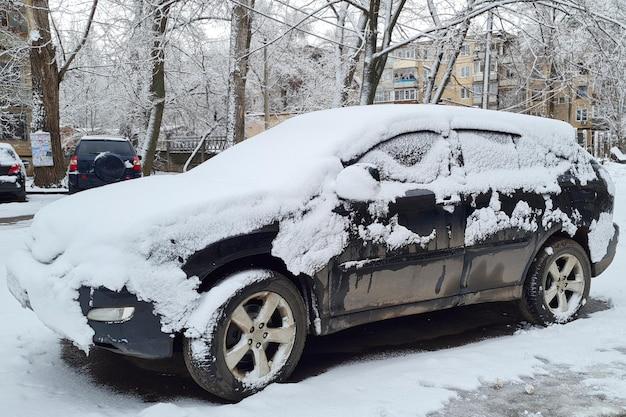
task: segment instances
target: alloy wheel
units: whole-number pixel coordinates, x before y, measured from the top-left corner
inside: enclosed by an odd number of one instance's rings
[[[253,294],[237,306],[230,315],[224,340],[224,357],[227,367],[235,378],[244,383],[252,383],[266,378],[282,367],[292,351],[296,337],[296,326],[292,310],[286,300],[277,293],[265,291]]]
[[[546,305],[556,318],[568,318],[566,316],[576,312],[583,298],[585,287],[585,279],[582,265],[576,256],[569,254],[563,254],[552,261],[544,282],[544,300]]]

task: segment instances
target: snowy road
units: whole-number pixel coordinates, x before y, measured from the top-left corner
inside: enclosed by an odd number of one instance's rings
[[[592,301],[585,307],[586,317],[573,323],[542,328],[527,328],[518,324],[515,312],[509,305],[475,306],[366,326],[313,341],[291,383],[271,386],[265,391],[234,405],[225,405],[212,401],[187,377],[179,375],[181,364],[159,372],[141,369],[123,358],[104,352],[94,352],[87,358],[71,346],[60,343],[58,337],[39,322],[33,313],[22,309],[6,290],[4,266],[0,267],[0,393],[1,415],[9,417],[60,416],[220,417],[233,416],[423,416],[626,416],[626,243],[620,243],[615,261],[607,272],[592,282]],[[29,220],[0,223],[0,263],[5,261],[11,249],[23,243]],[[611,165],[609,169],[616,183],[617,197],[615,220],[626,231],[626,167]],[[38,196],[28,203],[0,204],[0,218],[28,216],[57,196]]]

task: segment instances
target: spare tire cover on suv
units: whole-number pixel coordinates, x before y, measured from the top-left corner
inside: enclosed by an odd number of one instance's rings
[[[125,169],[124,161],[118,156],[110,152],[104,152],[96,156],[94,163],[94,174],[100,179],[106,182],[110,182],[118,180],[124,175]]]

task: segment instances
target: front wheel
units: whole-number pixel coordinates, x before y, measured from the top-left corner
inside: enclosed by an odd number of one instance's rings
[[[523,295],[520,305],[522,313],[530,322],[544,325],[552,323],[565,323],[576,318],[579,311],[585,304],[589,294],[591,279],[591,266],[587,255],[583,248],[575,241],[568,239],[559,239],[548,243],[537,255],[530,268],[527,279],[524,284]]]
[[[295,285],[285,277],[273,271],[254,270],[239,272],[226,278],[217,286],[241,280],[242,274],[262,274],[263,278],[235,291],[229,299],[216,309],[214,323],[209,322],[208,330],[200,337],[185,337],[183,350],[186,365],[193,379],[205,390],[219,397],[232,401],[238,401],[262,389],[271,383],[283,381],[292,373],[300,358],[305,344],[307,327],[306,310],[301,296]]]

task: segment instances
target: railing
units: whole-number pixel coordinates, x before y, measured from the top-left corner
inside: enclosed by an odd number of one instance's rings
[[[187,136],[183,137],[172,137],[159,141],[157,145],[157,150],[172,153],[191,153],[196,149],[202,138],[201,136]],[[210,137],[205,140],[202,152],[208,154],[213,154],[218,153],[226,149],[227,145],[226,136],[216,136],[214,137]]]

